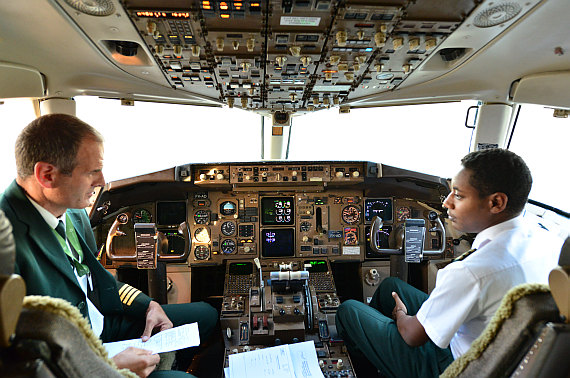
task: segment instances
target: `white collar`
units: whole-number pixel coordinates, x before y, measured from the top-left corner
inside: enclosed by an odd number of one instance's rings
[[[42,217],[49,226],[55,230],[58,225],[60,220],[64,222],[64,226],[66,222],[65,211],[59,218],[54,216],[53,214],[40,205],[28,195],[26,194],[27,197],[35,208],[36,208]]]
[[[523,221],[522,220],[523,216],[521,215],[490,227],[489,227],[478,233],[472,245],[472,248],[479,249],[502,233],[509,230],[513,229],[522,225]]]

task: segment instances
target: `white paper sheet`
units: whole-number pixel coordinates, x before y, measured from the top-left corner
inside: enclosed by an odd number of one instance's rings
[[[313,340],[300,343],[290,344],[289,348],[296,378],[323,377],[322,371],[319,366],[315,348]]]
[[[104,343],[110,358],[128,348],[133,347],[149,350],[155,353],[160,353],[172,351],[194,346],[198,346],[200,342],[198,327],[198,323],[192,323],[162,331],[154,335],[144,343],[141,338],[135,339],[108,343]]]
[[[229,377],[234,378],[261,377],[284,378],[322,378],[323,375],[319,367],[313,340],[306,342],[280,346],[229,355]]]

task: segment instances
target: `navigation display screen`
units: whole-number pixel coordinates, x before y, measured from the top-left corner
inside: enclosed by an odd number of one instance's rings
[[[186,204],[183,200],[178,202],[157,202],[157,223],[160,225],[178,225],[186,221]]]
[[[262,224],[267,225],[293,225],[295,220],[294,215],[294,197],[265,197],[261,199]]]
[[[280,229],[265,229],[261,231],[262,256],[270,258],[277,257],[294,257],[294,230],[290,228],[282,228]]]
[[[392,199],[388,198],[367,198],[364,203],[364,217],[366,222],[371,222],[374,217],[376,216],[380,217],[384,221],[393,221],[393,204]]]

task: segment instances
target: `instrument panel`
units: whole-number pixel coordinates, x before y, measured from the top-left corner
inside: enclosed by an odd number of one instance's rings
[[[192,265],[209,264],[220,264],[227,260],[278,258],[324,257],[339,260],[361,260],[390,257],[370,251],[370,225],[376,216],[384,221],[377,238],[381,249],[402,249],[404,222],[410,218],[424,218],[432,230],[425,239],[424,250],[438,250],[444,242],[428,213],[441,214],[441,209],[435,209],[422,201],[400,197],[397,191],[377,189],[383,186],[374,177],[368,185],[364,183],[365,163],[339,164],[267,163],[258,165],[199,165],[192,168],[192,174],[183,176],[186,183],[193,177],[193,184],[183,191],[184,199],[137,203],[122,209],[121,234],[113,237],[107,256],[116,265],[125,257],[134,255],[134,225],[138,223],[156,223],[157,229],[164,236],[158,256],[180,256],[179,262],[186,262]],[[112,228],[114,217],[108,217],[101,228],[100,239]]]

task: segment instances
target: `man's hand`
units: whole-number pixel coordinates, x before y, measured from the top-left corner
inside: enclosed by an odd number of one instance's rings
[[[119,353],[112,358],[119,369],[126,368],[142,378],[146,378],[149,374],[153,372],[160,360],[160,356],[157,354],[151,354],[152,352],[147,350],[131,347]]]
[[[395,306],[392,312],[392,318],[397,321],[397,313],[398,311],[402,311],[406,316],[407,314],[407,309],[405,305],[401,300],[396,292],[392,292],[392,297],[394,298],[395,302]]]
[[[404,340],[408,345],[413,347],[420,346],[426,343],[429,339],[422,324],[418,321],[416,316],[407,316],[407,308],[399,297],[396,292],[392,292],[392,296],[395,301],[395,306],[392,312],[392,316],[396,322],[397,329]]]
[[[160,305],[155,301],[151,301],[149,304],[146,315],[146,322],[145,329],[141,337],[143,342],[147,341],[150,337],[154,329],[158,329],[158,332],[168,329],[173,328],[173,323],[169,319]]]

